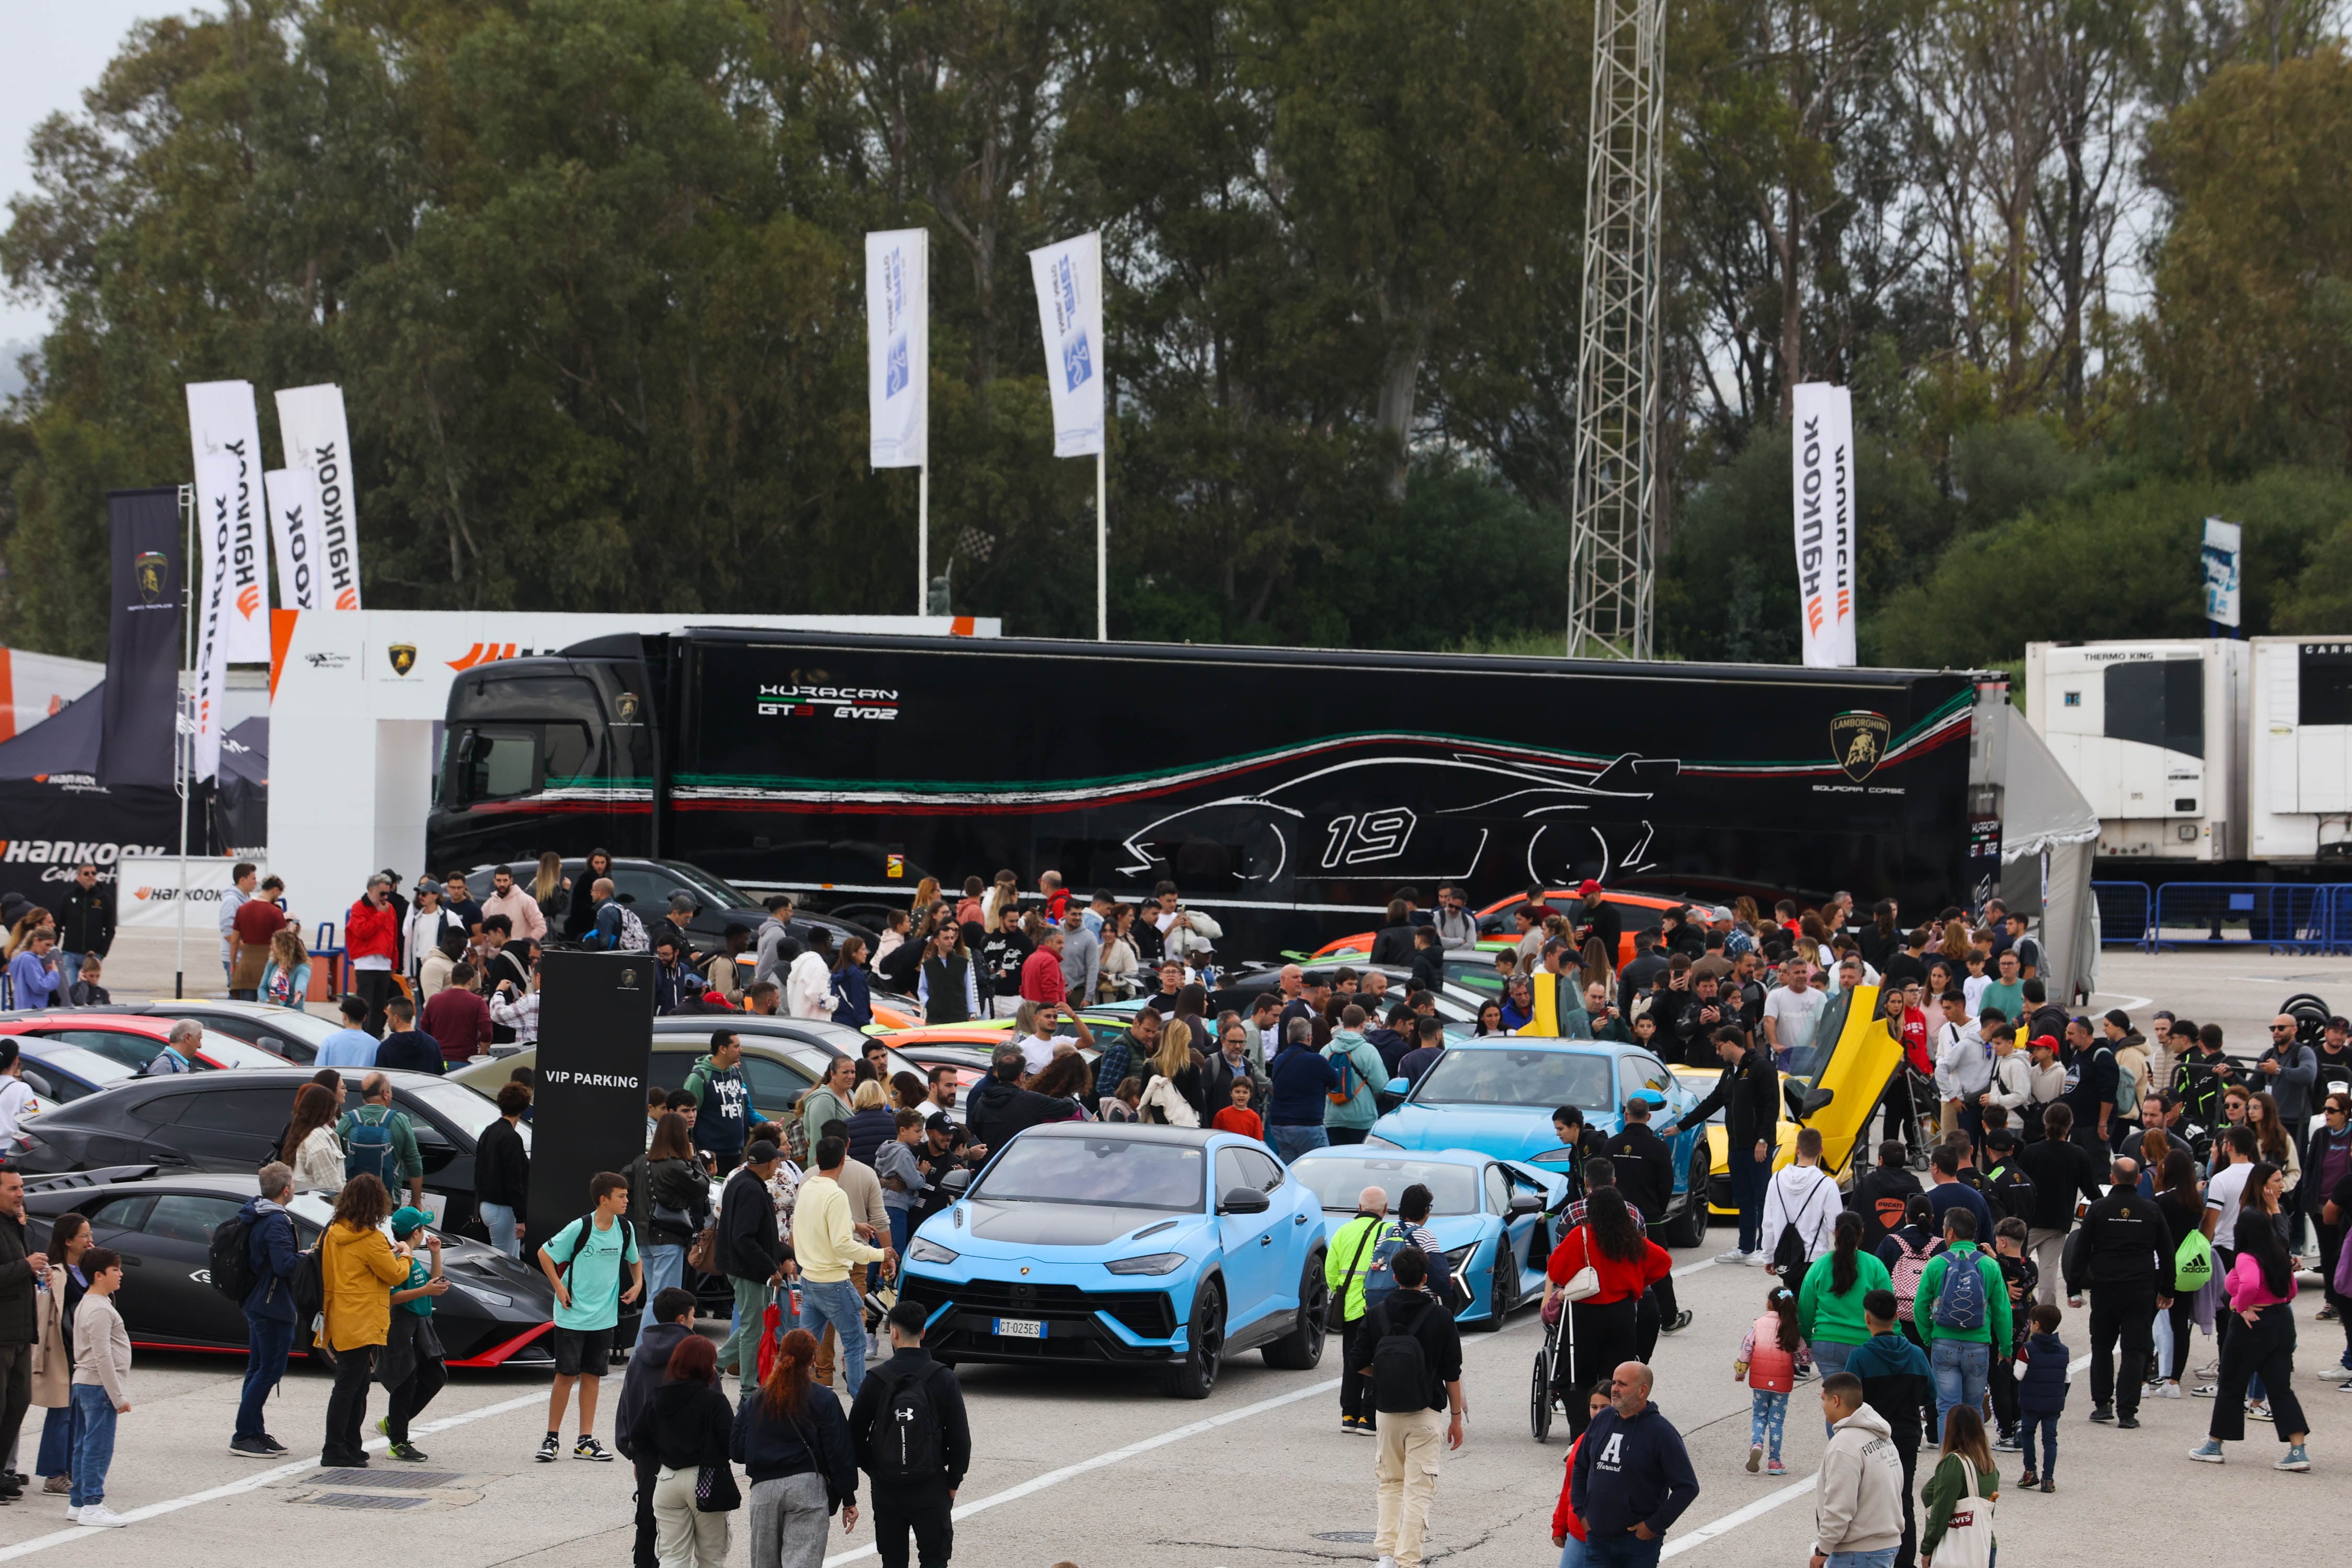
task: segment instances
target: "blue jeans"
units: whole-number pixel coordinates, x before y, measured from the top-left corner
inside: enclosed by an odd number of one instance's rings
[[[1950,1410],[1964,1405],[1975,1409],[1980,1405],[1986,1393],[1990,1362],[1990,1345],[1980,1342],[1937,1339],[1930,1349],[1930,1360],[1937,1406],[1937,1431],[1927,1436],[1939,1447]]]
[[[1899,1548],[1891,1546],[1885,1548],[1865,1552],[1840,1552],[1828,1554],[1825,1568],[1892,1568]]]
[[[1809,1350],[1816,1370],[1823,1379],[1844,1371],[1848,1360],[1857,1347],[1841,1342],[1817,1340],[1810,1342]]]
[[[79,1433],[75,1444],[69,1505],[76,1508],[103,1502],[106,1478],[113,1454],[117,1415],[113,1403],[104,1388],[95,1384],[75,1384],[70,1392]]]
[[[863,1382],[866,1344],[864,1309],[855,1287],[849,1280],[819,1283],[801,1280],[802,1308],[798,1326],[822,1340],[825,1324],[830,1322],[838,1334],[843,1352],[845,1383],[853,1402]]]
[[[66,1405],[49,1409],[46,1412],[33,1475],[42,1479],[68,1474],[71,1471],[74,1443],[79,1433],[75,1408],[69,1398]]]
[[[513,1206],[488,1202],[478,1202],[478,1207],[490,1237],[491,1245],[519,1261],[521,1256],[517,1234],[518,1215]]]
[[[903,1258],[908,1247],[911,1230],[909,1208],[886,1205],[886,1213],[889,1222],[893,1248]]]
[[[1570,1533],[1565,1538],[1558,1568],[1587,1568],[1588,1561],[1584,1541]]]
[[[648,1310],[654,1299],[662,1289],[681,1286],[687,1248],[680,1245],[656,1243],[646,1246],[641,1251],[645,1279],[644,1301]]]
[[[237,1437],[259,1437],[265,1436],[264,1405],[278,1385],[287,1366],[296,1324],[247,1314],[248,1358],[234,1436]]]
[[[1320,1124],[1272,1124],[1267,1129],[1272,1147],[1286,1166],[1308,1150],[1330,1146],[1327,1130]]]
[[[58,966],[56,972],[58,983],[57,990],[52,998],[54,1005],[64,1005],[68,1001],[71,985],[79,979],[83,954],[61,950],[57,953]]]
[[[1789,1393],[1761,1389],[1751,1389],[1751,1447],[1767,1447],[1769,1459],[1775,1462],[1780,1461],[1786,1414],[1790,1399]]]
[[[2020,1428],[2022,1470],[2047,1479],[2053,1476],[2060,1413],[2028,1413],[2021,1415]],[[2037,1432],[2041,1439],[2042,1465],[2036,1467],[2036,1441]]]
[[[1583,1561],[1585,1568],[1656,1568],[1664,1541],[1663,1536],[1644,1542],[1628,1531],[1606,1536],[1588,1536]]]

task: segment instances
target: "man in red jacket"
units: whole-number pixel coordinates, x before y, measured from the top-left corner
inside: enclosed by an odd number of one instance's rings
[[[389,901],[390,879],[381,871],[370,878],[364,896],[347,911],[345,925],[345,951],[353,973],[353,990],[369,1006],[364,1028],[380,1037],[383,1027],[383,1005],[393,992],[394,971],[399,957],[399,919]]]
[[[1067,987],[1062,966],[1063,934],[1057,927],[1048,926],[1040,938],[1038,945],[1021,966],[1019,994],[1023,1000],[1061,1005],[1067,1001]]]

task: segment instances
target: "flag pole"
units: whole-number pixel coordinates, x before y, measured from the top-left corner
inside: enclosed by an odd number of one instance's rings
[[[1096,494],[1097,538],[1097,640],[1107,641],[1107,568],[1106,454],[1099,447],[1097,454]]]
[[[919,589],[917,615],[929,615],[928,462],[927,458],[919,468]]]

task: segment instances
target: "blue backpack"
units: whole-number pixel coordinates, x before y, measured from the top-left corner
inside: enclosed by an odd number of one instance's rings
[[[1981,1331],[1988,1322],[1987,1293],[1979,1262],[1980,1253],[1948,1253],[1947,1266],[1931,1314],[1931,1322],[1938,1329],[1958,1331]]]
[[[1397,1287],[1391,1265],[1397,1253],[1412,1243],[1402,1222],[1392,1222],[1382,1231],[1373,1248],[1371,1258],[1362,1276],[1367,1316],[1391,1297]],[[1432,1251],[1427,1254],[1429,1272],[1423,1286],[1439,1303],[1451,1305],[1453,1299],[1453,1276],[1444,1252]]]
[[[390,1189],[396,1184],[396,1150],[390,1123],[394,1112],[382,1107],[362,1107],[353,1112],[353,1123],[348,1144],[346,1158],[346,1181],[363,1173],[376,1176]],[[373,1110],[378,1113],[375,1120],[369,1120],[368,1111]]]

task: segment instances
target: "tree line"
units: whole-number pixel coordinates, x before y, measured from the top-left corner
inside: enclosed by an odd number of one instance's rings
[[[187,477],[184,381],[249,378],[275,454],[271,387],[339,380],[351,406],[366,598],[372,605],[726,612],[914,609],[914,476],[867,468],[861,233],[919,225],[932,237],[932,552],[958,612],[1002,615],[1014,632],[1083,636],[1092,626],[1092,472],[1054,459],[1027,249],[1098,226],[1108,283],[1112,618],[1118,636],[1401,647],[1557,647],[1563,626],[1591,16],[1590,0],[225,0],[214,15],[141,23],[79,112],[41,125],[0,248],[8,281],[55,309],[26,392],[0,420],[0,636],[24,645],[95,657],[106,639],[103,491]],[[2345,629],[2352,547],[2352,71],[2323,0],[1669,0],[1663,645],[1680,658],[1784,660],[1797,647],[1785,410],[1799,380],[1851,384],[1861,429],[1863,654],[1873,662],[1979,663],[2015,658],[2027,637],[2196,633],[2196,522],[2210,511],[2247,524],[2250,629]]]

